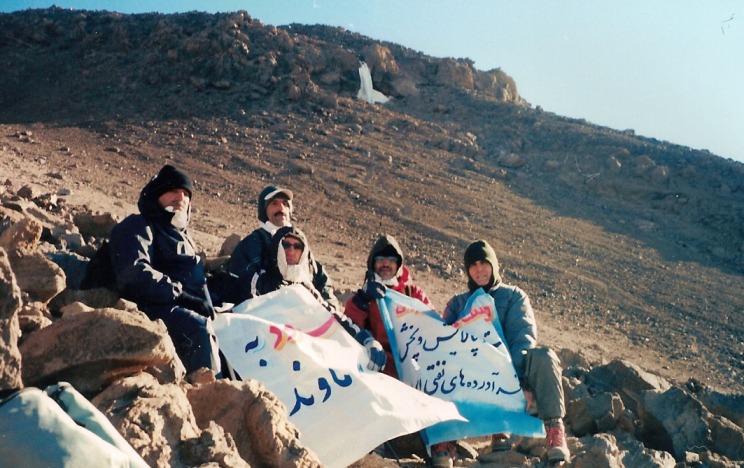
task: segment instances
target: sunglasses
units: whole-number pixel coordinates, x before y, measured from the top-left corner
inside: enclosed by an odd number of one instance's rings
[[[375,256],[374,259],[377,262],[381,262],[387,260],[387,261],[397,263],[398,259],[396,256]]]
[[[292,248],[296,250],[301,250],[305,249],[303,244],[298,242],[296,243],[291,242],[287,241],[282,241],[281,243],[282,247],[286,250]]]

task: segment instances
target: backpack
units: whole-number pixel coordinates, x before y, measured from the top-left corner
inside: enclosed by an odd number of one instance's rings
[[[86,290],[98,288],[106,288],[114,290],[116,283],[116,278],[115,273],[111,259],[111,250],[109,241],[105,240],[102,244],[96,251],[91,258],[86,267],[85,274],[80,285],[80,290]]]

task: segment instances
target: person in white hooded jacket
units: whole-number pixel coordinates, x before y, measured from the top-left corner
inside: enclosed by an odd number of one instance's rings
[[[248,298],[263,295],[293,284],[301,284],[312,294],[325,309],[329,311],[348,333],[365,348],[370,359],[368,369],[375,371],[381,371],[385,366],[387,357],[381,345],[368,330],[358,326],[348,317],[340,312],[340,307],[337,299],[332,289],[326,284],[319,285],[332,300],[327,300],[318,288],[314,285],[311,264],[312,255],[305,235],[300,229],[289,226],[278,229],[271,239],[269,250],[269,259],[266,269],[261,269],[254,265],[249,272],[240,276],[241,290],[248,290]]]

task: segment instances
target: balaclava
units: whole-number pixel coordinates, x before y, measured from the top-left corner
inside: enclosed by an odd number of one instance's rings
[[[272,241],[276,254],[276,266],[283,279],[291,283],[312,283],[312,276],[309,261],[309,248],[306,237],[302,231],[295,227],[287,226],[279,229],[273,236]],[[299,262],[295,265],[288,265],[284,249],[281,245],[281,241],[288,237],[299,239],[304,246]]]

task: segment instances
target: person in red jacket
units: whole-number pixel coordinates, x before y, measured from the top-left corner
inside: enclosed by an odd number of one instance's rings
[[[383,298],[388,288],[419,300],[428,306],[430,302],[423,290],[413,283],[409,271],[403,266],[404,258],[401,248],[393,236],[383,235],[374,244],[368,257],[364,285],[345,303],[345,313],[356,325],[371,332],[374,338],[379,341],[386,353],[388,364],[382,372],[398,379],[397,372],[393,360],[389,341],[377,303],[377,299]]]

